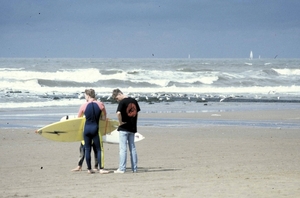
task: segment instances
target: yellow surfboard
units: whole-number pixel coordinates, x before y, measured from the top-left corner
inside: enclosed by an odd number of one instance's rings
[[[80,117],[82,118],[74,118],[53,123],[39,129],[36,132],[46,138],[50,140],[62,142],[71,142],[82,141],[83,139],[83,133],[85,121],[85,117]],[[117,129],[118,125],[118,121],[109,119],[104,120],[106,121],[101,120],[100,122],[99,135],[101,134],[102,137],[109,133],[110,133],[116,129]]]

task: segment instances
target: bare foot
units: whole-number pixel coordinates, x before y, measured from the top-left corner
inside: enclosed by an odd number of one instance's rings
[[[71,170],[73,172],[77,171],[81,171],[82,170],[81,166],[79,166]]]
[[[92,170],[88,170],[89,175],[90,174],[94,174],[95,172]]]
[[[96,172],[99,170],[96,166],[93,170]]]

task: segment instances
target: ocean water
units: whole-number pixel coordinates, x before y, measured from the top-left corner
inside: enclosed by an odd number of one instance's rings
[[[0,58],[0,108],[20,108],[80,105],[83,101],[82,92],[87,88],[94,88],[99,99],[105,102],[111,101],[110,95],[114,88],[120,88],[124,93],[150,104],[164,102],[189,101],[196,102],[267,102],[300,103],[300,59],[173,59],[83,59],[67,58],[63,59],[47,58]]]
[[[272,102],[268,103],[250,102],[239,102],[235,103],[229,102],[214,102],[202,103],[178,101],[173,102],[161,102],[153,104],[150,104],[146,102],[140,102],[141,111],[138,122],[138,128],[143,127],[165,127],[174,128],[195,127],[197,128],[205,126],[234,126],[263,127],[280,129],[289,128],[293,128],[300,129],[299,117],[287,120],[251,120],[235,119],[234,117],[231,119],[222,119],[222,112],[229,112],[240,111],[242,112],[272,110],[283,110],[300,109],[300,103],[276,103]],[[8,108],[0,109],[0,129],[9,129],[13,128],[22,129],[28,129],[32,132],[46,125],[59,121],[64,116],[77,114],[79,107],[79,103],[78,105],[41,107],[15,108]],[[108,114],[107,116],[112,119],[117,119],[115,111],[116,111],[117,105],[109,102],[104,102]],[[200,119],[196,117],[185,118],[186,114],[192,114],[195,113],[203,113],[212,119]],[[153,116],[148,117],[146,114],[151,114],[153,113],[167,113],[171,116],[167,118],[162,116],[157,117]],[[172,117],[172,114],[182,114],[181,118]]]

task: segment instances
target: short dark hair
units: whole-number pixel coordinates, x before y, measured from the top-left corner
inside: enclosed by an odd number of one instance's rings
[[[112,98],[115,99],[118,94],[123,94],[121,90],[117,88],[118,89],[114,89],[112,92]]]

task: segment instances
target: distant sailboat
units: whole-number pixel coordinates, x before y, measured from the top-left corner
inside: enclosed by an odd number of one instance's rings
[[[252,60],[253,58],[253,52],[251,50],[250,53],[249,60]],[[245,62],[245,64],[251,66],[252,64],[252,62]]]
[[[249,59],[252,60],[253,58],[253,53],[254,52],[250,51],[250,55]]]

